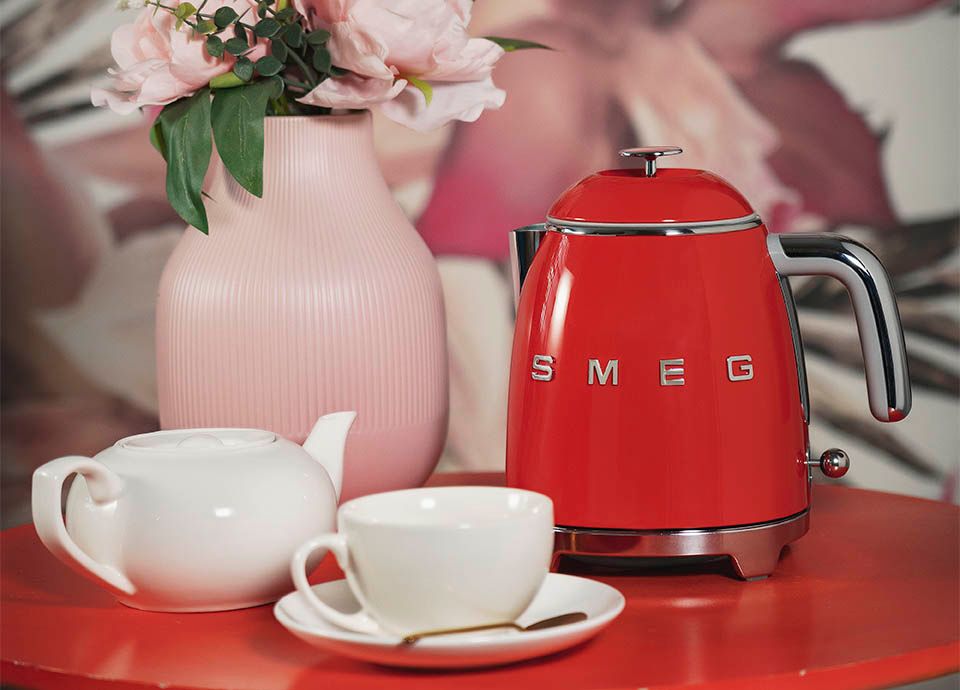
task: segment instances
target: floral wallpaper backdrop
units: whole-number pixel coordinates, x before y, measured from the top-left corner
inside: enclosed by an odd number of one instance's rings
[[[906,334],[914,392],[913,415],[895,426],[876,423],[868,413],[858,340],[847,297],[838,283],[823,279],[794,280],[812,392],[812,447],[843,446],[852,456],[849,484],[956,502],[960,472],[960,266],[958,228],[960,205],[960,17],[957,3],[927,0],[605,0],[476,1],[472,29],[479,35],[509,35],[546,42],[557,50],[524,52],[496,66],[495,82],[509,94],[502,110],[485,113],[478,122],[419,135],[381,117],[376,120],[377,147],[388,182],[438,258],[447,302],[452,390],[450,434],[441,469],[493,470],[503,464],[506,382],[513,319],[511,287],[505,268],[508,229],[540,220],[554,196],[593,169],[615,165],[618,148],[642,144],[678,144],[685,149],[682,165],[712,169],[740,187],[775,232],[835,231],[861,239],[880,255],[894,279]],[[160,272],[183,227],[165,200],[162,161],[147,142],[148,120],[137,122],[91,107],[88,88],[110,64],[109,37],[114,26],[128,20],[107,0],[5,0],[0,6],[2,101],[2,494],[4,526],[29,520],[29,477],[36,465],[62,454],[92,454],[124,435],[157,428],[152,309]]]

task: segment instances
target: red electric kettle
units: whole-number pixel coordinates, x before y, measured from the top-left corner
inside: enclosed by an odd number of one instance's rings
[[[862,347],[871,412],[880,421],[899,421],[910,411],[911,397],[904,342],[893,290],[880,262],[864,245],[836,235],[771,235],[739,191],[706,170],[656,168],[658,157],[682,152],[677,147],[644,147],[620,152],[644,159],[642,168],[604,170],[585,178],[564,192],[549,211],[546,224],[513,230],[511,244],[517,301],[517,317],[510,376],[507,446],[507,485],[541,492],[553,498],[556,518],[555,565],[560,555],[627,557],[729,556],[740,577],[765,577],[774,571],[782,547],[807,532],[813,464],[830,477],[843,476],[850,463],[845,453],[835,448],[812,460],[808,439],[809,407],[801,340],[788,275],[830,275],[844,283],[852,299]]]

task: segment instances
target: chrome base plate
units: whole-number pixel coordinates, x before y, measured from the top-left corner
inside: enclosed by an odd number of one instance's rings
[[[556,526],[552,570],[557,570],[562,556],[591,557],[602,558],[605,564],[615,560],[628,564],[628,559],[675,559],[679,557],[729,557],[738,575],[747,580],[766,577],[774,571],[784,546],[805,534],[809,527],[809,510],[775,521],[728,528],[664,530],[621,530],[597,529]]]

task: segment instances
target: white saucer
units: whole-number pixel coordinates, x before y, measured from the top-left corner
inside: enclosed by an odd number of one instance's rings
[[[593,580],[568,575],[549,573],[533,602],[516,622],[525,625],[568,612],[582,611],[589,617],[584,621],[526,633],[510,629],[455,634],[425,638],[412,645],[403,645],[398,638],[357,633],[345,630],[325,621],[297,591],[287,595],[274,606],[274,615],[281,624],[299,638],[320,649],[352,658],[390,666],[445,668],[491,666],[534,658],[569,648],[594,636],[620,614],[626,604],[623,595],[613,587]],[[346,613],[356,611],[360,608],[344,579],[313,586],[313,590],[323,601]]]

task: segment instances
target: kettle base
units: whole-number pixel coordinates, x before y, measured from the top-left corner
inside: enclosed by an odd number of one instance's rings
[[[759,579],[770,575],[775,569],[784,546],[804,535],[809,529],[809,510],[779,520],[736,527],[668,530],[627,530],[597,529],[561,526],[556,527],[551,570],[556,570],[562,556],[591,557],[602,558],[608,564],[614,560],[628,563],[630,559],[675,559],[679,557],[729,557],[738,576],[745,580]]]

